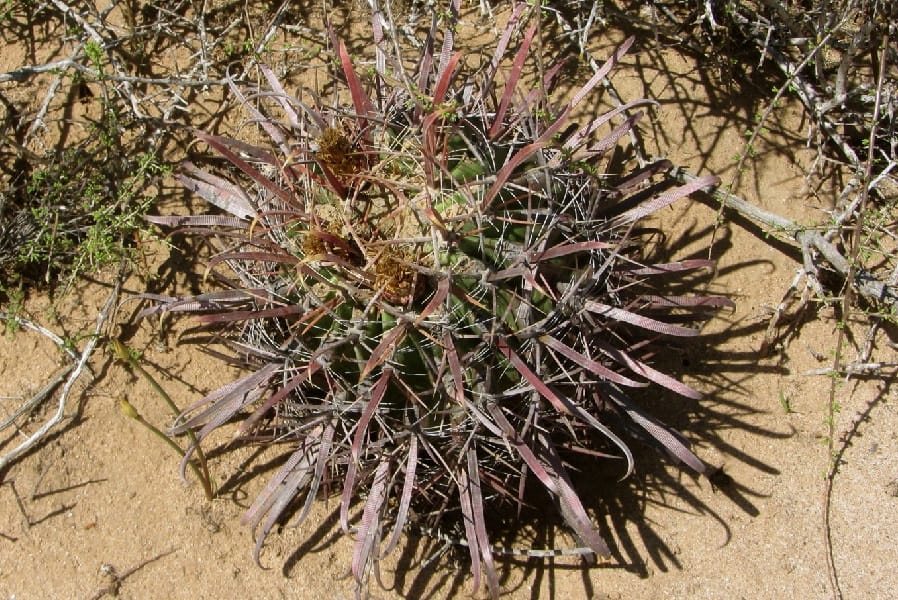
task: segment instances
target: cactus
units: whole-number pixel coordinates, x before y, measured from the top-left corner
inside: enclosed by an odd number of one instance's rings
[[[587,514],[565,460],[574,451],[620,460],[622,475],[633,471],[634,458],[624,438],[634,432],[701,474],[707,469],[678,435],[639,408],[624,391],[653,384],[692,399],[699,393],[644,362],[645,343],[667,336],[693,336],[699,331],[678,321],[700,308],[728,306],[726,298],[662,294],[647,283],[655,276],[711,266],[704,259],[650,266],[639,261],[638,220],[714,182],[710,177],[677,188],[657,179],[670,164],[663,160],[615,177],[602,175],[602,162],[642,116],[639,100],[579,123],[573,117],[633,43],[629,38],[566,103],[552,97],[562,63],[547,65],[533,87],[523,85],[525,61],[537,47],[537,11],[517,3],[487,67],[469,74],[454,47],[451,22],[443,33],[433,26],[413,72],[390,49],[378,12],[373,20],[376,68],[364,79],[343,43],[331,32],[339,92],[334,100],[289,97],[271,69],[259,67],[270,89],[251,94],[234,82],[230,89],[271,141],[265,146],[201,132],[195,136],[236,167],[227,177],[185,163],[181,183],[223,211],[207,215],[150,217],[155,223],[209,239],[217,251],[208,264],[227,288],[185,298],[154,297],[142,316],[164,311],[187,312],[223,335],[250,373],[198,401],[178,418],[171,433],[194,431],[199,445],[224,424],[239,418],[242,438],[289,444],[290,454],[245,515],[257,534],[256,560],[271,529],[297,502],[299,522],[325,489],[340,493],[340,527],[356,539],[350,569],[361,590],[378,561],[396,547],[406,525],[457,536],[468,546],[476,590],[483,574],[491,597],[500,593],[488,517],[501,504],[522,505],[540,489],[550,496],[586,553],[608,558],[610,549]],[[509,67],[503,59],[514,35],[520,40]],[[349,509],[359,502],[361,519],[353,524]]]

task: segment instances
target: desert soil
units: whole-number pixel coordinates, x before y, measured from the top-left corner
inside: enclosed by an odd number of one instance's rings
[[[830,366],[838,325],[832,308],[816,302],[798,319],[791,304],[771,350],[762,355],[772,311],[782,302],[799,267],[794,250],[770,240],[749,223],[730,215],[715,229],[719,211],[712,201],[680,200],[653,223],[664,230],[663,248],[671,259],[705,256],[712,241],[719,268],[710,288],[735,300],[736,309],[722,312],[707,325],[699,343],[671,346],[659,361],[706,396],[692,403],[659,390],[651,408],[681,430],[703,460],[725,470],[719,485],[687,475],[654,454],[641,452],[638,472],[625,482],[609,479],[591,507],[616,552],[613,561],[589,569],[573,558],[501,561],[502,587],[509,598],[824,598],[832,595],[823,517],[825,474],[829,467],[827,409],[833,379],[807,373]],[[120,414],[119,399],[126,396],[152,423],[167,424],[171,417],[143,379],[133,377],[99,349],[66,408],[69,418],[46,441],[3,473],[0,488],[0,598],[238,598],[352,598],[351,540],[340,534],[334,515],[338,500],[320,501],[312,517],[299,528],[287,526],[269,538],[259,569],[252,560],[252,533],[239,521],[254,494],[263,486],[275,453],[243,448],[211,460],[216,481],[227,482],[224,493],[209,503],[196,483],[187,484],[178,476],[177,457],[148,432]],[[898,525],[898,401],[887,377],[837,380],[836,449],[841,462],[830,496],[833,563],[845,598],[894,598],[898,577],[894,564]],[[693,59],[644,38],[624,60],[613,79],[625,100],[646,96],[660,102],[643,131],[649,151],[699,175],[712,173],[729,182],[755,113],[764,106],[760,94],[737,74],[725,83]],[[761,207],[800,222],[822,221],[835,200],[831,179],[805,177],[816,153],[806,145],[807,123],[800,108],[784,102],[775,112],[733,192]],[[144,362],[182,407],[239,374],[171,334],[161,338],[157,323],[147,320],[132,333],[130,343],[143,352]],[[49,339],[26,329],[0,337],[0,418],[37,390],[68,361]],[[84,346],[110,290],[111,273],[100,273],[97,283],[85,282],[60,300],[34,293],[26,302],[24,315]],[[375,597],[466,597],[471,586],[463,554],[445,556],[419,571],[410,553],[384,569],[385,590],[371,588]],[[863,321],[850,322],[846,357],[852,360],[867,332]],[[877,360],[894,363],[896,352],[881,335],[875,339]],[[596,56],[604,56],[624,32],[612,31],[594,43]],[[145,291],[145,282],[134,276],[125,283],[124,296]],[[0,73],[17,67],[15,52],[4,51]],[[128,323],[135,308],[127,303],[117,313],[118,322]],[[151,252],[152,265],[162,265],[166,250],[162,245]],[[56,410],[52,399],[36,421]],[[2,439],[5,449],[17,440]]]

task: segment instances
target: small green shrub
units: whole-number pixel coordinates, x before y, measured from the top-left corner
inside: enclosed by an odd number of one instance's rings
[[[46,283],[61,280],[66,287],[82,274],[95,272],[130,256],[137,232],[147,229],[144,217],[157,198],[148,191],[152,183],[170,169],[151,151],[142,150],[125,138],[128,125],[122,122],[113,106],[106,105],[102,118],[91,124],[86,138],[70,146],[51,152],[28,165],[30,172],[19,184],[8,192],[0,216],[0,271],[4,272],[7,289],[21,276]]]

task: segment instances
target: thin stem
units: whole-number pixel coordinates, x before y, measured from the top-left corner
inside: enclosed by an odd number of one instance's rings
[[[192,446],[196,447],[196,453],[202,472],[200,479],[206,493],[207,499],[211,500],[214,496],[214,492],[205,454],[198,442],[194,432],[191,428],[187,433],[188,438]],[[169,406],[174,416],[177,417],[181,414],[180,410],[167,393],[149,372],[133,358],[132,361],[132,366],[138,370]],[[191,463],[196,473],[195,464]]]
[[[165,402],[170,409],[174,417],[178,417],[182,413],[172,399],[156,380],[139,362],[135,353],[118,340],[113,339],[110,343],[113,352],[117,358],[123,362],[131,369],[140,373]],[[199,470],[193,460],[189,464],[201,482],[207,497],[210,501],[214,496],[214,492],[211,477],[209,473],[206,457],[199,444],[195,434],[192,430],[188,430],[187,435],[192,446],[196,448],[196,452],[199,465]],[[165,434],[148,423],[144,423],[150,428],[164,437],[168,443],[178,450],[182,457],[187,454]],[[124,410],[128,415],[143,423],[143,419],[135,409],[132,415],[125,407],[126,400],[122,400]]]
[[[123,398],[120,401],[122,412],[128,417],[133,419],[149,430],[175,451],[182,459],[187,453],[166,434],[144,418],[128,400]],[[213,497],[213,491],[211,482],[208,473],[205,469],[205,463],[202,463],[202,471],[197,465],[195,461],[190,461],[189,466],[203,486],[207,499],[211,500]]]

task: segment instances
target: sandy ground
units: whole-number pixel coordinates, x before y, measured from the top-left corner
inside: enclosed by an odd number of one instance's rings
[[[591,507],[616,551],[612,563],[588,569],[573,559],[501,561],[502,586],[508,598],[823,598],[831,595],[822,512],[828,458],[826,418],[832,379],[806,373],[829,366],[837,332],[832,308],[814,306],[785,343],[760,356],[771,312],[781,301],[798,268],[795,253],[768,240],[748,224],[734,218],[717,230],[714,253],[720,266],[712,288],[735,299],[737,307],[714,318],[698,343],[671,347],[661,362],[707,396],[696,404],[659,392],[652,409],[683,431],[703,460],[723,467],[730,479],[717,486],[685,475],[650,453],[641,454],[638,472],[626,482],[606,481]],[[32,599],[47,598],[351,598],[354,584],[347,573],[352,543],[336,527],[337,500],[321,501],[303,527],[286,527],[268,539],[261,569],[253,563],[251,532],[239,522],[254,493],[265,484],[266,462],[276,456],[247,447],[213,459],[211,468],[224,493],[209,503],[196,483],[187,485],[178,477],[176,455],[119,412],[119,399],[126,396],[152,423],[170,422],[166,409],[142,379],[132,377],[103,351],[92,359],[93,381],[78,384],[65,426],[4,473],[0,487],[0,598]],[[876,377],[836,382],[836,448],[841,464],[832,489],[831,530],[834,563],[845,598],[893,598],[898,581],[894,563],[898,517],[898,413],[895,389]],[[645,134],[650,151],[698,174],[715,173],[728,182],[759,101],[753,90],[736,79],[729,86],[711,85],[705,67],[645,39],[626,59],[614,79],[624,97],[655,97],[661,104]],[[735,192],[760,206],[801,222],[819,220],[834,198],[826,183],[807,186],[804,177],[814,155],[805,145],[806,124],[799,109],[787,104],[777,110]],[[142,322],[130,341],[182,407],[238,374],[171,336],[162,344],[154,323]],[[0,338],[0,416],[39,388],[67,361],[47,338],[24,330]],[[421,571],[414,565],[422,541],[410,538],[410,550],[384,570],[387,591],[372,587],[374,597],[464,597],[471,589],[464,562],[447,555]],[[52,308],[47,297],[32,297],[26,304],[26,315],[83,345],[109,292],[108,286],[87,283]],[[683,200],[657,219],[668,235],[663,249],[671,259],[705,255],[718,213],[714,204]],[[848,343],[846,355],[851,360],[867,332],[862,322],[849,324],[857,343]],[[896,362],[896,352],[877,337],[877,360]],[[128,280],[124,294],[145,291],[141,279]],[[117,319],[126,323],[131,314],[126,304]],[[165,257],[161,248],[153,259],[158,265]]]

